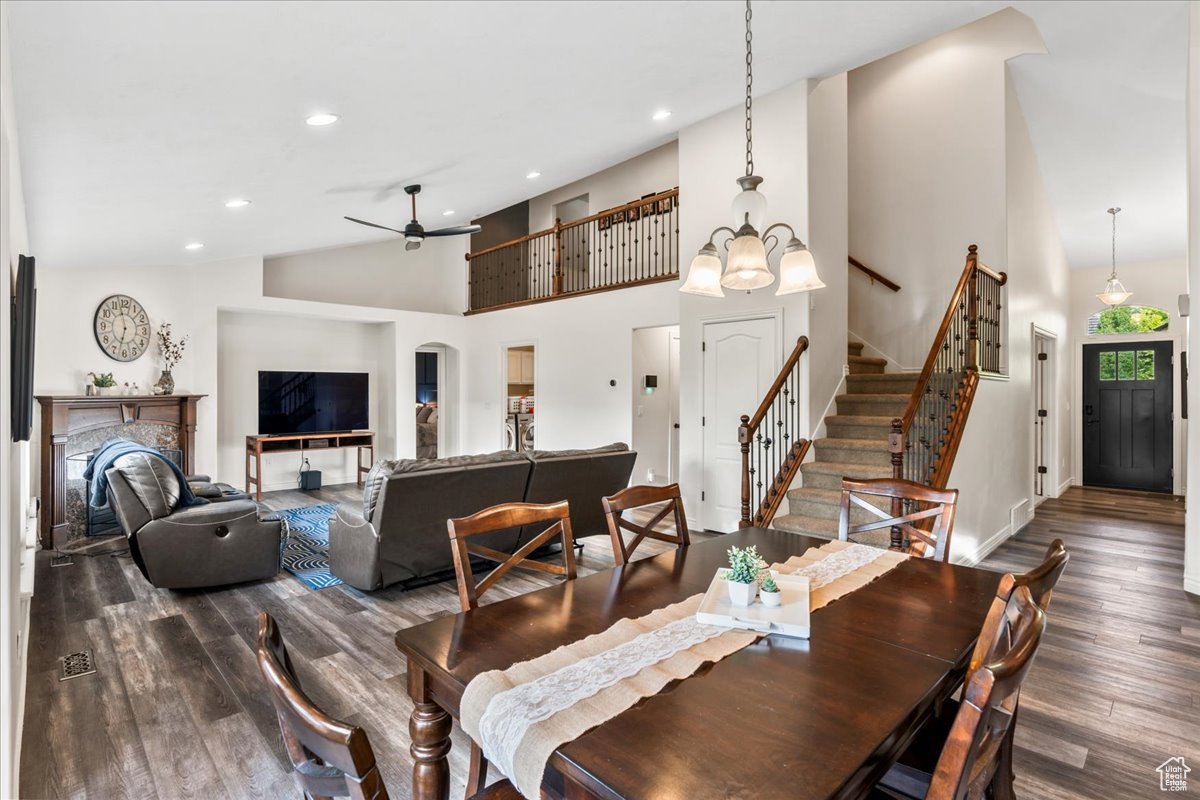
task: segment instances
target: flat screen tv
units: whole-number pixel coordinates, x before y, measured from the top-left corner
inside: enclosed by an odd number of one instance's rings
[[[35,258],[20,255],[18,263],[18,270],[15,291],[11,298],[10,339],[11,397],[10,426],[12,441],[28,441],[31,435],[32,419],[36,297]]]
[[[276,371],[259,371],[259,435],[272,435],[302,433],[331,433],[365,429],[369,428],[368,373]]]

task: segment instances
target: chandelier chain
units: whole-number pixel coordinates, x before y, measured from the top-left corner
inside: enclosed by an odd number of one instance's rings
[[[1116,225],[1116,211],[1111,211],[1112,221],[1112,251],[1111,255],[1112,261],[1112,276],[1116,277],[1115,258],[1115,247]]]
[[[751,23],[752,17],[751,0],[746,0],[746,10],[745,14],[746,30],[745,36],[746,48],[746,89],[745,112],[746,148],[746,176],[753,176],[754,169],[752,149],[752,86],[753,82],[752,63],[752,38]]]

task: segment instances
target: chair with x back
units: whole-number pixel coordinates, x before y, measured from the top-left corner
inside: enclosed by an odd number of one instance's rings
[[[274,619],[265,612],[259,614],[259,634],[256,652],[259,668],[268,685],[287,753],[306,795],[314,800],[337,797],[348,797],[357,800],[387,800],[388,794],[366,734],[362,728],[339,721],[327,715],[314,705],[302,691],[289,655]]]
[[[615,563],[619,566],[628,562],[636,549],[646,538],[673,544],[677,547],[687,547],[690,543],[685,515],[678,483],[662,487],[640,485],[629,487],[602,499],[606,519],[612,542]],[[663,505],[645,524],[639,524],[625,517],[624,512],[659,504]],[[668,517],[672,517],[674,533],[655,528]],[[621,530],[633,533],[634,537],[626,544]]]
[[[843,478],[839,518],[839,540],[846,541],[854,535],[887,528],[892,530],[892,548],[905,550],[914,555],[947,562],[958,493],[955,489],[938,489],[902,479],[855,480]],[[892,513],[885,512],[868,498],[887,498],[891,500]],[[862,523],[852,523],[854,509],[863,509],[872,520]],[[910,510],[904,514],[905,504]]]
[[[1046,622],[1045,613],[1034,600],[1028,586],[1017,586],[1014,576],[1005,574],[984,624],[965,691],[932,772],[927,772],[898,762],[880,781],[874,796],[926,800],[981,800],[1002,794],[999,771],[1005,742],[1011,737],[1020,689],[1037,651]]]
[[[576,577],[569,506],[566,500],[551,504],[509,503],[490,507],[467,517],[448,520],[447,524],[452,547],[460,602],[463,612],[478,607],[479,598],[512,568],[522,568],[563,576],[570,581]],[[521,526],[534,526],[549,522],[548,527],[510,554],[470,542],[470,537]],[[481,791],[486,780],[488,763],[478,745],[472,740],[466,794],[468,798]],[[529,559],[532,553],[561,535],[562,566]],[[470,558],[473,554],[500,563],[482,580],[476,584]]]

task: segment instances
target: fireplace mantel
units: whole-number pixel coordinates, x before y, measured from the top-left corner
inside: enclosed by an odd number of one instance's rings
[[[66,462],[68,437],[136,423],[175,429],[184,472],[194,472],[193,462],[197,403],[206,395],[180,394],[159,396],[146,395],[80,396],[37,396],[41,411],[41,489],[42,511],[39,527],[39,535],[43,547],[48,549],[54,546],[55,534],[67,527],[66,494],[67,468]]]

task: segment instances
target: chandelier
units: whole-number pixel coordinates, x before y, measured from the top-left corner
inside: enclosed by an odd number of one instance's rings
[[[1098,299],[1110,307],[1118,306],[1131,296],[1131,292],[1127,291],[1117,276],[1115,260],[1116,215],[1121,210],[1118,206],[1107,210],[1112,217],[1112,271],[1103,291],[1097,294]]]
[[[748,292],[769,286],[776,281],[767,260],[782,240],[773,231],[785,228],[790,237],[784,245],[779,265],[780,282],[775,295],[784,295],[824,288],[825,284],[820,280],[812,254],[787,223],[774,223],[759,233],[765,223],[767,200],[757,189],[764,179],[755,175],[752,148],[752,61],[751,2],[747,0],[745,17],[746,67],[745,123],[746,143],[746,172],[736,181],[742,190],[735,196],[732,206],[735,228],[721,226],[713,231],[690,265],[687,278],[679,291],[710,297],[724,297],[723,287]],[[718,236],[727,255],[724,273],[717,247]]]

